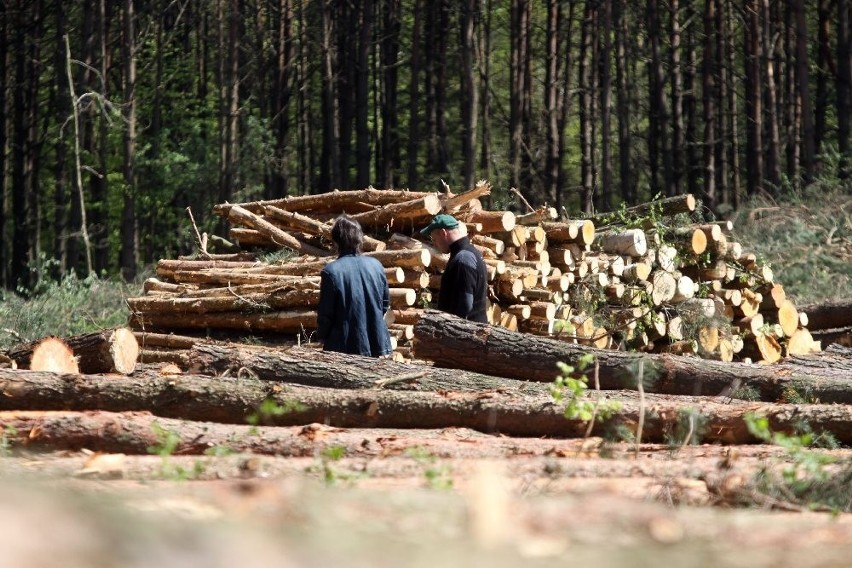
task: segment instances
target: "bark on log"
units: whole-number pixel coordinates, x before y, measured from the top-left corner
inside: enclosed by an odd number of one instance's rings
[[[257,261],[232,261],[210,260],[180,260],[162,259],[157,262],[156,271],[157,275],[172,280],[176,271],[196,271],[206,269],[229,269],[258,267],[261,263]]]
[[[274,206],[287,211],[312,211],[322,213],[352,213],[369,210],[377,207],[424,197],[431,193],[425,192],[414,192],[406,190],[382,190],[370,188],[363,190],[342,191],[336,190],[327,193],[301,196],[292,196],[281,199],[250,202],[238,204],[246,209],[255,213],[260,213],[265,206]],[[214,213],[224,217],[228,217],[228,211],[235,205],[229,204],[220,204],[213,207]]]
[[[381,389],[359,390],[320,389],[291,385],[285,386],[248,379],[220,379],[186,376],[157,378],[148,383],[122,376],[108,381],[98,376],[49,374],[43,383],[37,373],[0,371],[0,390],[3,394],[0,425],[13,443],[44,449],[74,448],[127,453],[147,453],[149,448],[160,443],[154,423],[181,437],[176,453],[201,453],[213,446],[227,446],[228,437],[208,439],[205,433],[217,431],[215,423],[245,424],[247,417],[256,413],[262,402],[269,399],[292,411],[266,418],[266,425],[293,426],[317,423],[344,428],[401,428],[412,429],[461,427],[513,436],[570,438],[585,436],[586,422],[564,418],[564,403],[555,404],[550,396],[520,396],[499,392],[477,393],[397,392]],[[852,408],[840,405],[771,405],[741,402],[725,404],[704,398],[677,401],[648,396],[644,404],[643,442],[665,442],[678,428],[685,413],[697,413],[705,427],[693,434],[704,442],[739,443],[759,442],[749,432],[744,418],[750,413],[766,416],[773,431],[792,432],[805,420],[816,431],[830,431],[842,444],[852,442]],[[635,432],[643,409],[638,398],[625,393],[620,410],[603,426],[621,426]],[[232,442],[253,438],[275,440],[276,436],[250,436],[247,425],[244,434],[231,437]],[[70,414],[67,410],[134,413],[97,418],[101,413]],[[36,412],[10,407],[10,402],[34,406]],[[287,454],[287,443],[275,444],[277,452]],[[44,409],[67,411],[45,414]],[[135,416],[142,418],[138,427],[134,425]],[[180,423],[166,420],[170,418],[183,419]],[[148,408],[160,417],[148,414]]]
[[[266,206],[263,211],[265,216],[270,218],[279,224],[283,224],[286,228],[320,236],[328,240],[332,240],[331,234],[332,226],[331,224],[318,221],[310,217],[295,212],[291,212],[272,206]],[[374,238],[368,235],[364,235],[363,244],[363,250],[368,251],[385,250],[386,246],[384,242]]]
[[[277,290],[267,293],[257,293],[241,295],[202,297],[166,297],[148,296],[126,299],[132,312],[151,313],[163,313],[198,314],[233,311],[270,311],[276,309],[317,306],[319,302],[319,289],[287,289],[282,287]]]
[[[260,313],[224,312],[200,314],[146,313],[136,313],[131,316],[130,325],[135,330],[158,329],[198,329],[215,328],[237,330],[248,332],[271,332],[292,334],[317,328],[317,315],[314,309],[293,309]]]
[[[70,347],[78,361],[79,372],[87,374],[106,373],[113,373],[130,374],[135,370],[139,353],[138,342],[131,329],[120,327],[71,337],[65,339],[66,344]]]
[[[375,227],[395,225],[399,220],[412,219],[418,219],[431,216],[441,211],[441,203],[437,194],[428,194],[424,197],[399,203],[390,204],[376,210],[352,215],[351,217],[365,227]]]
[[[815,330],[825,330],[848,327],[852,327],[852,298],[848,299],[832,301],[800,307],[800,311],[806,313],[808,318],[808,329],[813,332]]]
[[[752,387],[760,393],[761,400],[774,401],[781,399],[786,388],[807,392],[822,402],[852,403],[852,371],[830,365],[825,367],[804,367],[788,362],[772,366],[729,363],[668,355],[641,355],[616,351],[594,350],[551,339],[515,333],[497,327],[466,321],[441,312],[427,310],[415,326],[414,355],[419,358],[434,361],[436,365],[480,372],[485,374],[537,381],[551,382],[558,372],[557,361],[575,365],[583,354],[594,353],[599,361],[601,389],[636,388],[635,368],[640,358],[644,360],[644,382],[646,391],[672,394],[715,395],[741,383]]]
[[[228,220],[235,224],[243,225],[258,231],[278,245],[284,247],[286,247],[303,254],[310,254],[316,256],[327,256],[331,254],[330,252],[305,243],[299,240],[289,233],[281,229],[259,216],[239,206],[235,205],[230,208],[227,216]]]

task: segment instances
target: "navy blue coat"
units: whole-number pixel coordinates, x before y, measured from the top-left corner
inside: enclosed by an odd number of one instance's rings
[[[390,335],[383,316],[390,306],[390,296],[388,284],[382,265],[374,258],[346,253],[327,265],[321,272],[320,299],[318,309],[318,338],[324,341],[324,350],[377,357],[391,353]]]

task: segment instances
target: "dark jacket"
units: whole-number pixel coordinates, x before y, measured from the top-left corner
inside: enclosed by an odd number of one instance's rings
[[[475,322],[487,323],[487,283],[488,279],[486,267],[481,254],[470,242],[469,237],[463,237],[450,245],[450,259],[442,276],[437,307],[441,310]]]
[[[346,253],[327,265],[321,272],[320,299],[318,309],[318,338],[324,341],[324,350],[377,357],[389,354],[392,350],[388,329],[383,317],[390,306],[390,295],[387,280],[382,265],[374,258]]]

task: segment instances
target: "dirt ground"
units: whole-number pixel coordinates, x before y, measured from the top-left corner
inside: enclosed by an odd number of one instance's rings
[[[852,547],[852,515],[777,509],[778,503],[754,497],[749,507],[731,507],[731,496],[761,469],[783,467],[789,456],[777,446],[693,446],[678,448],[656,445],[604,444],[600,439],[576,440],[519,439],[487,435],[461,428],[400,433],[394,452],[352,457],[328,453],[298,458],[249,455],[207,456],[146,456],[100,455],[89,452],[20,453],[0,459],[0,543],[4,558],[0,565],[28,567],[315,566],[395,567],[400,566],[660,566],[848,566]],[[367,446],[394,434],[386,432],[352,430]],[[337,429],[311,424],[313,435]],[[834,450],[836,457],[851,458],[852,450]]]

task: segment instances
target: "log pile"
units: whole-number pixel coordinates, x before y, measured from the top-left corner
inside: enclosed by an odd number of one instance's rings
[[[143,296],[128,299],[136,332],[203,334],[226,331],[232,334],[271,334],[310,345],[316,322],[320,270],[335,257],[329,234],[334,218],[344,212],[359,220],[365,231],[365,253],[383,263],[391,289],[392,308],[387,317],[398,360],[410,359],[414,325],[437,296],[447,258],[416,233],[438,212],[449,212],[463,222],[472,242],[482,253],[489,270],[489,321],[506,329],[550,337],[575,344],[658,353],[694,354],[705,359],[775,363],[784,357],[821,350],[807,329],[807,319],[774,280],[772,270],[734,240],[730,224],[699,222],[692,194],[665,199],[610,214],[581,219],[558,218],[555,208],[543,207],[525,214],[485,209],[480,199],[490,194],[491,185],[483,181],[462,194],[367,189],[216,206],[213,211],[231,223],[229,237],[242,248],[238,254],[209,254],[204,246],[197,258],[162,259],[157,265],[157,276],[146,281]],[[143,361],[169,360],[168,346],[143,344]],[[263,260],[284,247],[296,254],[284,260]]]

